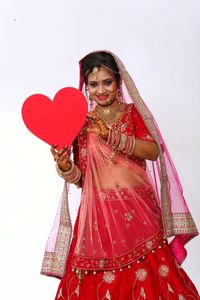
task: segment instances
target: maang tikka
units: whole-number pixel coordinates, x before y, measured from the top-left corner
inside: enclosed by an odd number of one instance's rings
[[[92,72],[92,76],[93,75],[95,80],[99,79],[98,78],[98,75],[99,71],[97,67],[94,67]]]

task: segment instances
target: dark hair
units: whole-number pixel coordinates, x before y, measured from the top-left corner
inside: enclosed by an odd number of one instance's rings
[[[98,67],[97,68],[105,66],[108,67],[112,72],[113,70],[113,74],[115,77],[118,86],[120,80],[120,76],[118,67],[113,57],[110,53],[104,52],[95,52],[87,55],[82,61],[82,72],[84,76],[84,80],[87,85],[88,76],[93,70],[94,67]]]

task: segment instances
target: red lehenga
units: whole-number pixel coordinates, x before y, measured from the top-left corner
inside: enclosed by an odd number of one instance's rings
[[[178,265],[173,256],[170,247],[164,239],[158,246],[136,261],[126,267],[114,270],[104,271],[84,271],[86,272],[76,271],[71,265],[71,254],[73,250],[75,242],[75,238],[74,238],[70,252],[70,254],[67,265],[67,271],[65,275],[61,280],[55,300],[84,300],[88,299],[95,300],[109,299],[107,300],[140,300],[144,299],[155,300],[172,299],[174,300],[199,299],[198,293],[192,282],[182,268]],[[76,236],[77,227],[75,227],[74,235]]]
[[[139,139],[157,143],[160,150],[160,159],[147,170],[145,161],[134,157],[127,156],[119,152],[115,153],[111,147],[102,139],[86,131],[87,122],[74,143],[74,160],[81,170],[83,182],[82,187],[81,201],[70,248],[71,234],[71,225],[68,206],[67,188],[65,187],[52,232],[47,243],[41,274],[59,277],[61,280],[55,300],[89,300],[125,300],[139,300],[143,299],[152,300],[176,299],[180,300],[189,299],[200,299],[197,290],[180,265],[186,256],[185,243],[198,234],[196,227],[182,194],[182,188],[166,147],[158,129],[148,109],[143,102],[124,67],[118,58],[113,55],[119,67],[121,77],[125,84],[128,94],[134,103],[126,104],[123,110],[110,126],[115,130]],[[175,235],[175,239],[168,245],[167,237]],[[121,91],[121,102],[129,102],[124,100],[125,91]],[[81,91],[83,81],[81,77]]]
[[[81,206],[74,230],[71,248],[67,264],[67,271],[60,283],[55,300],[66,299],[79,300],[91,299],[98,300],[106,299],[110,300],[135,299],[176,299],[180,300],[189,299],[199,299],[198,293],[195,287],[184,271],[173,256],[171,249],[167,241],[163,236],[161,213],[156,200],[156,196],[151,185],[146,184],[143,180],[138,187],[133,188],[144,202],[148,205],[148,209],[143,208],[148,215],[150,206],[152,206],[151,215],[154,211],[155,225],[145,237],[144,230],[151,224],[144,224],[142,229],[138,227],[143,225],[137,223],[136,228],[134,223],[138,221],[135,214],[138,216],[137,206],[132,201],[135,195],[130,193],[129,189],[118,188],[123,201],[130,201],[124,210],[120,207],[123,212],[119,212],[116,201],[115,191],[109,189],[104,197],[99,200],[99,193],[95,193],[95,201],[108,201],[112,198],[112,211],[115,215],[113,220],[119,221],[121,227],[123,223],[120,217],[123,216],[126,229],[132,240],[139,240],[131,248],[135,250],[126,253],[121,257],[114,256],[114,259],[95,259],[92,250],[95,247],[93,241],[89,244],[88,239],[95,239],[95,237],[88,236],[84,245],[84,235],[81,244],[85,248],[87,243],[92,258],[85,258],[85,253],[76,254],[77,238],[81,233],[79,229],[79,223],[82,222],[81,211]],[[125,112],[118,122],[118,126],[123,127],[126,134],[133,134],[136,138],[149,141],[154,142],[150,134],[139,115],[132,104],[126,106]],[[79,165],[85,174],[87,166],[87,140],[84,128],[79,137]],[[97,242],[102,243],[108,243],[110,233],[103,229],[106,224],[106,220],[98,216],[102,232],[101,236],[106,240]],[[94,232],[100,232],[100,227],[97,231],[95,220],[93,216],[90,223],[90,216],[86,213],[86,218],[91,225]],[[141,170],[140,177],[145,169],[145,161],[133,158]],[[153,215],[143,218],[143,223],[148,222]],[[112,242],[117,242],[116,231],[114,235]],[[80,226],[81,230],[87,221],[85,220]],[[96,203],[98,212],[100,208]],[[107,218],[111,218],[110,214]],[[115,226],[112,222],[111,226]],[[105,248],[109,248],[108,244]],[[90,208],[93,211],[92,205]]]

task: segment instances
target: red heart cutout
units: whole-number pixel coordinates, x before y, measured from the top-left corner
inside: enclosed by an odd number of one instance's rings
[[[71,145],[75,137],[76,137],[84,123],[88,109],[87,102],[84,95],[77,89],[71,87],[67,87],[58,91],[55,96],[53,100],[42,94],[35,94],[28,97],[23,104],[22,109],[22,117],[27,128],[36,136],[50,145],[58,144],[58,150],[67,145]]]

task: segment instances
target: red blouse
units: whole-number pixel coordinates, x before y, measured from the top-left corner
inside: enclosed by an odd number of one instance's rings
[[[138,139],[151,142],[155,142],[149,132],[140,115],[133,104],[127,104],[127,105],[123,114],[116,123],[112,125],[113,130],[122,131],[120,132],[129,136],[133,136]],[[74,160],[81,170],[83,178],[85,173],[87,164],[87,130],[88,122],[87,119],[78,136],[75,140],[73,144]],[[136,157],[133,155],[128,157],[133,160],[144,169],[146,168],[146,164],[145,160]]]

